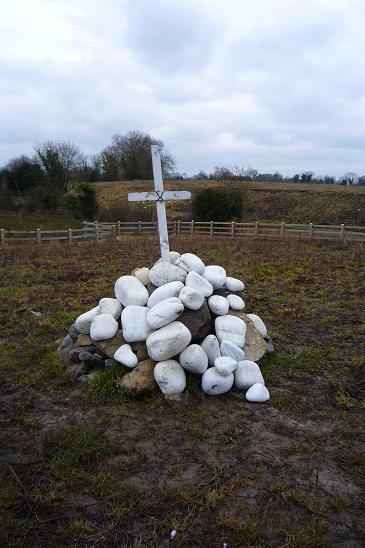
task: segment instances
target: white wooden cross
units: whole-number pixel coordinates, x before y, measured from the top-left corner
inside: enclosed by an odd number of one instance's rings
[[[170,262],[169,250],[169,243],[167,221],[166,215],[165,202],[169,200],[183,200],[191,198],[191,193],[187,191],[164,191],[160,153],[158,145],[151,145],[152,163],[153,167],[154,185],[155,191],[148,192],[130,193],[128,195],[128,201],[138,202],[151,201],[156,201],[158,225],[160,243],[161,255],[162,260],[166,262]]]

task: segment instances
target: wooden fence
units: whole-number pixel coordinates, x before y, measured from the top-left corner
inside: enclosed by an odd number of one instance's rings
[[[365,227],[341,225],[290,224],[282,223],[250,222],[246,223],[236,222],[211,222],[181,221],[168,222],[169,233],[176,236],[201,237],[213,239],[222,238],[226,239],[253,238],[280,240],[292,239],[311,240],[331,240],[345,243],[354,241],[365,242]],[[0,245],[19,242],[34,242],[39,243],[57,241],[69,242],[91,240],[99,241],[111,238],[121,238],[125,235],[133,235],[156,234],[158,225],[154,222],[121,222],[112,223],[82,222],[82,229],[50,230],[16,231],[4,229],[0,229]]]

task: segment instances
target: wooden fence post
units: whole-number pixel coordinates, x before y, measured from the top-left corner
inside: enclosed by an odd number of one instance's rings
[[[141,221],[138,221],[138,232],[141,233],[142,231],[142,226]]]
[[[41,242],[41,230],[42,229],[38,228],[36,230],[36,236],[37,244],[40,244]]]
[[[177,233],[180,234],[181,230],[181,220],[178,220],[177,223]]]
[[[1,244],[2,246],[5,245],[5,229],[2,228],[0,232]]]
[[[99,226],[98,221],[95,222],[96,237],[96,241],[98,244],[99,240],[99,236],[100,238],[99,231]]]
[[[71,243],[72,241],[72,228],[69,228],[68,231],[68,242]]]
[[[119,220],[117,223],[117,231],[118,237],[120,236],[121,232],[121,223]]]
[[[192,220],[191,223],[191,238],[193,237],[194,229],[194,220]]]
[[[313,224],[311,221],[309,224],[309,239],[312,240],[313,238]]]
[[[235,223],[236,222],[232,221],[231,226],[231,238],[234,238],[235,236]]]
[[[214,233],[214,221],[210,221],[210,239],[213,239]]]
[[[283,222],[281,222],[280,229],[280,239],[283,240],[285,235],[285,223]]]
[[[256,237],[259,233],[259,223],[257,220],[255,223],[255,235]]]
[[[345,225],[343,224],[341,224],[340,233],[340,237],[343,243],[345,243]]]

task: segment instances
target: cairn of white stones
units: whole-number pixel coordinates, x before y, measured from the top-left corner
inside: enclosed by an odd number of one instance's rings
[[[127,373],[118,377],[118,386],[130,395],[137,396],[154,391],[156,385],[167,398],[174,398],[185,391],[188,375],[201,376],[201,389],[208,395],[219,395],[229,392],[233,387],[244,392],[248,402],[266,402],[270,396],[258,363],[267,351],[273,350],[264,321],[254,313],[245,314],[244,282],[228,275],[221,265],[206,265],[196,254],[170,251],[164,203],[166,199],[186,199],[189,193],[164,192],[158,147],[152,147],[153,166],[156,192],[133,194],[131,200],[155,200],[157,205],[161,251],[161,258],[150,267],[139,267],[129,275],[121,276],[114,284],[114,298],[102,298],[95,307],[79,316],[58,348],[61,359],[68,365],[67,373],[71,379],[80,382],[88,382],[102,371],[114,367],[124,368]]]

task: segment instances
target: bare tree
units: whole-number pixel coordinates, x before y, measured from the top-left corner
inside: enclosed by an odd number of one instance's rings
[[[81,169],[85,162],[85,158],[76,145],[70,142],[59,142],[49,141],[40,145],[35,148],[36,157],[45,175],[48,182],[54,185],[61,191],[67,191],[72,177],[75,173]]]

